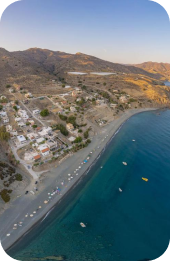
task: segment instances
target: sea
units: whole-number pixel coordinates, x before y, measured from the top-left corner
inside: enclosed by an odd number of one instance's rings
[[[43,221],[41,221],[28,233],[7,252],[10,256],[18,260],[27,261],[44,260],[91,261],[140,261],[153,260],[161,256],[166,250],[168,246],[170,237],[170,110],[163,110],[145,112],[135,115],[126,122],[107,147],[101,156],[88,173],[72,192],[71,191],[61,204],[56,206]],[[86,226],[85,228],[81,227],[79,222],[83,222]],[[145,181],[141,178],[147,178],[148,182]],[[127,165],[123,165],[122,162],[127,162]],[[122,192],[118,191],[120,187]]]

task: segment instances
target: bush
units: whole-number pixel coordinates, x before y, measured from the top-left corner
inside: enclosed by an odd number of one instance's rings
[[[60,130],[60,131],[64,136],[68,136],[69,133],[64,125],[60,124],[58,124],[57,126],[56,124],[56,129],[59,130]]]
[[[59,118],[64,121],[68,120],[67,119],[67,116],[65,116],[61,114],[59,114]]]
[[[15,111],[19,111],[18,110],[17,106],[13,106],[13,108]]]
[[[37,128],[37,125],[35,125],[31,126],[35,129]]]
[[[49,115],[49,113],[48,109],[45,109],[41,111],[40,114],[42,117],[45,117]]]
[[[74,141],[74,143],[78,143],[82,142],[82,137],[78,136],[80,137],[77,137]]]
[[[4,108],[2,107],[4,106],[0,105],[0,111]]]
[[[12,192],[11,190],[3,189],[0,193],[1,197],[5,203],[9,202],[10,201],[10,197],[9,193],[13,193]]]
[[[84,132],[84,137],[86,140],[89,136],[89,131],[88,130]]]
[[[11,86],[12,85],[8,84],[7,83],[6,88],[10,88]]]
[[[17,182],[18,181],[22,181],[23,180],[22,175],[17,173],[15,176]]]

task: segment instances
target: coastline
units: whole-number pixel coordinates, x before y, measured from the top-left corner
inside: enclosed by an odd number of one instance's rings
[[[86,148],[75,154],[70,158],[63,162],[57,169],[54,169],[50,172],[58,172],[57,180],[59,179],[59,175],[71,173],[76,169],[75,165],[81,164],[77,161],[82,162],[86,158],[88,154],[92,151],[91,157],[87,163],[83,165],[81,170],[79,170],[79,175],[74,178],[67,186],[65,186],[61,192],[63,194],[55,196],[46,206],[42,202],[45,200],[42,198],[47,198],[47,191],[54,187],[54,183],[46,188],[32,201],[32,197],[28,198],[25,195],[21,198],[17,200],[16,204],[21,203],[21,206],[17,206],[17,210],[14,210],[15,204],[1,215],[0,220],[0,227],[1,243],[4,249],[8,250],[19,240],[26,234],[41,220],[46,218],[55,207],[62,202],[62,201],[77,185],[89,171],[93,165],[97,162],[100,156],[105,150],[111,141],[115,136],[124,124],[130,118],[134,115],[147,111],[158,110],[158,108],[149,108],[147,109],[139,109],[126,111],[123,115],[106,126],[102,128],[100,134],[94,137],[92,143]],[[31,209],[37,208],[40,203],[43,207],[32,219],[29,217],[22,227],[17,229],[17,233],[13,229],[13,224],[23,220],[26,212],[30,212]],[[98,147],[100,142],[100,149],[96,148],[97,145]],[[10,233],[10,237],[5,236]],[[22,207],[26,207],[23,209]]]

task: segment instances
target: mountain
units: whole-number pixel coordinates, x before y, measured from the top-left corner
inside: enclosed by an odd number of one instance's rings
[[[0,47],[0,75],[1,89],[6,84],[15,82],[24,86],[28,86],[32,84],[39,84],[47,79],[53,79],[62,76],[70,71],[83,71],[88,72],[101,71],[105,71],[121,73],[132,74],[138,74],[147,76],[156,79],[161,78],[159,74],[149,72],[137,66],[128,66],[120,64],[108,62],[98,58],[88,55],[80,53],[72,54],[57,51],[53,51],[44,49],[36,48],[32,48],[25,51],[10,52]]]
[[[170,79],[170,65],[169,63],[165,63],[149,62],[145,62],[145,63],[134,65],[135,66],[138,68],[144,69],[145,70],[151,73],[156,74],[160,74],[164,76],[169,79]]]

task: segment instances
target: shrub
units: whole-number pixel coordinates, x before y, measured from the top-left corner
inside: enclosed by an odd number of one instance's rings
[[[22,175],[17,173],[15,176],[17,182],[18,181],[22,181],[23,180]]]
[[[49,113],[48,109],[45,109],[41,111],[40,114],[42,117],[45,117],[49,115]]]
[[[11,190],[3,189],[0,193],[1,197],[5,203],[6,203],[10,201],[10,197],[9,193],[13,192]]]
[[[67,116],[65,116],[61,114],[59,114],[59,118],[64,121],[68,120],[67,119]]]
[[[80,137],[77,137],[74,141],[74,143],[78,143],[82,142],[82,137],[78,136]]]

